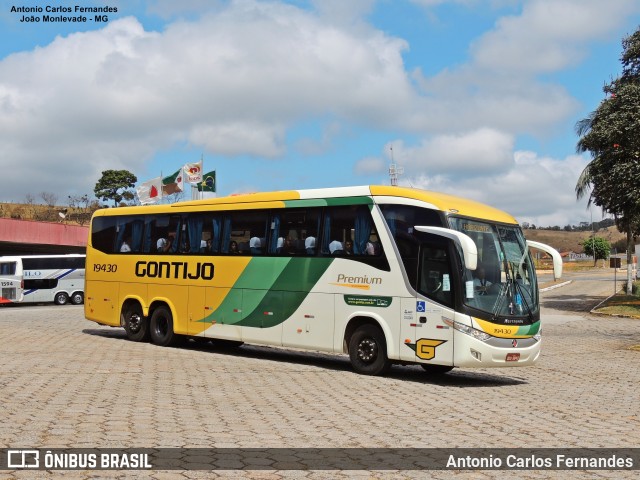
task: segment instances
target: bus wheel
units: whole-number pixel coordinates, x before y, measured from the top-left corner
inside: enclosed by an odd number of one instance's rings
[[[149,324],[147,319],[143,315],[142,309],[140,305],[136,303],[126,306],[122,313],[122,324],[129,340],[139,342],[148,340],[149,336]]]
[[[75,305],[79,305],[83,303],[84,299],[84,296],[82,292],[74,292],[71,297],[71,303]]]
[[[68,296],[65,292],[58,292],[54,297],[54,303],[57,305],[63,305],[67,303],[69,297]]]
[[[357,373],[368,375],[377,375],[382,373],[389,369],[390,363],[386,354],[386,341],[383,333],[379,328],[372,325],[363,325],[354,332],[349,343],[349,354],[352,366]]]
[[[420,364],[421,366],[427,373],[435,375],[439,375],[444,374],[450,371],[455,367],[451,366],[439,365],[431,364]]]
[[[153,311],[150,322],[150,335],[153,343],[160,346],[168,346],[173,344],[177,340],[178,336],[174,334],[173,327],[173,321],[171,312],[166,306],[160,306]]]

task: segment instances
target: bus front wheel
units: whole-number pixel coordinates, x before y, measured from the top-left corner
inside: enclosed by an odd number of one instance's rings
[[[122,313],[122,324],[129,340],[139,342],[148,340],[149,336],[149,324],[147,318],[143,317],[142,307],[136,303],[135,304],[131,304],[124,309]]]
[[[160,306],[153,311],[150,322],[150,335],[153,343],[160,346],[171,346],[176,340],[178,336],[174,334],[173,327],[173,321],[171,312],[166,306]]]
[[[371,325],[361,325],[353,334],[349,343],[349,354],[352,366],[357,373],[368,375],[377,375],[382,373],[389,369],[390,365],[386,352],[386,341],[383,333],[378,327]]]

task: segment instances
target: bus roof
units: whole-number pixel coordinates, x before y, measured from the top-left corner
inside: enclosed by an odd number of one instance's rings
[[[232,205],[242,208],[252,208],[258,204],[264,208],[283,208],[299,201],[308,201],[308,206],[333,205],[332,199],[339,199],[359,197],[373,197],[373,201],[377,203],[384,197],[395,197],[424,202],[426,207],[430,207],[447,213],[504,223],[513,224],[518,223],[514,217],[503,211],[478,202],[452,195],[412,188],[393,186],[371,186],[338,187],[330,188],[247,193],[199,200],[194,200],[162,205],[149,205],[141,207],[123,207],[115,209],[103,209],[96,211],[95,215],[114,215],[170,212],[175,209],[190,208],[206,210],[206,207],[222,207]]]

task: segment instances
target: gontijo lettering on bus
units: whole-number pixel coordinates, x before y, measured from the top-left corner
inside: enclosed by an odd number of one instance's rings
[[[184,279],[198,280],[196,279],[210,280],[214,278],[214,264],[210,262],[180,262],[174,261],[170,262],[164,261],[138,261],[135,265],[135,275],[139,277],[177,279],[179,278]]]

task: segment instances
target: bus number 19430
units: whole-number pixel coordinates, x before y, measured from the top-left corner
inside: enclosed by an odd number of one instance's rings
[[[117,270],[117,265],[115,264],[94,264],[94,272],[115,273]]]

